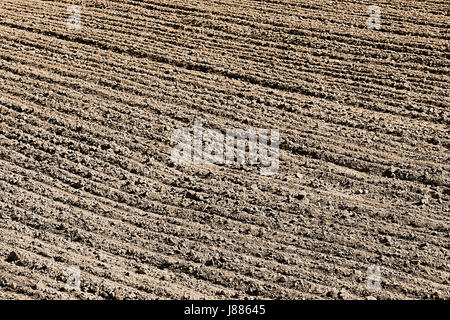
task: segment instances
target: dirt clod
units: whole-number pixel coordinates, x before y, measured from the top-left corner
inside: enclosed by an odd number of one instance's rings
[[[11,251],[5,261],[8,262],[15,262],[20,261],[20,257],[19,256],[15,251]]]

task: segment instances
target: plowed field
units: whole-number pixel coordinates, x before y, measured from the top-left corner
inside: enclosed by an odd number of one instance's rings
[[[0,299],[450,299],[450,138],[450,67],[449,2],[445,0],[425,1],[221,0],[71,1],[0,0]],[[255,165],[175,165],[170,157],[174,144],[170,137],[177,128],[192,130],[195,121],[202,121],[203,127],[221,130],[258,128],[279,130],[279,171],[265,177]],[[68,29],[68,6],[80,6],[81,28]],[[368,29],[368,5],[381,8],[381,27]],[[79,289],[68,288],[68,266],[78,266],[82,275]],[[379,268],[380,289],[369,286],[371,267]]]

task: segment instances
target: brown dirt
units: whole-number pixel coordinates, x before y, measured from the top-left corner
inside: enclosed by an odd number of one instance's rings
[[[69,298],[108,299],[256,298],[271,299],[409,299],[450,298],[449,240],[450,236],[449,118],[449,1],[237,1],[175,0],[133,1],[84,1],[81,5],[82,29],[67,30],[67,6],[75,1],[0,1],[0,299],[65,299]],[[172,131],[183,127],[192,128],[195,120],[210,128],[263,128],[280,130],[280,170],[275,176],[261,176],[257,166],[204,165],[174,166],[170,160]],[[378,4],[382,11],[381,30],[367,29],[367,5]],[[381,267],[381,291],[368,289],[366,269],[372,264]],[[68,266],[78,265],[82,274],[80,291],[67,289]]]

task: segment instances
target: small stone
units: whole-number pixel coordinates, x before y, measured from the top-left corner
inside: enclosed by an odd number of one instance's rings
[[[289,280],[284,276],[282,276],[278,278],[277,282],[281,283],[285,283]]]
[[[368,296],[367,295],[366,300],[377,300],[377,298],[373,296]]]

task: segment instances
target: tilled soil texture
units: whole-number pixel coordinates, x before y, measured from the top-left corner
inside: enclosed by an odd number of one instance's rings
[[[244,299],[450,299],[449,236],[449,167],[449,4],[447,0],[334,1],[170,0],[138,1],[38,1],[0,0],[0,298],[7,299]],[[279,129],[279,171],[276,175],[261,176],[258,165],[175,165],[171,160],[173,131],[184,127],[191,131],[197,120],[207,129]],[[381,28],[369,29],[367,7],[376,4],[381,10]],[[80,5],[81,28],[68,28],[69,5]],[[67,286],[71,266],[78,266],[81,272],[80,290]],[[380,267],[381,288],[371,286],[370,266]]]

